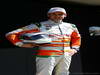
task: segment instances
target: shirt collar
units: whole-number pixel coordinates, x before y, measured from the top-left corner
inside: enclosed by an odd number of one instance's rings
[[[53,24],[62,24],[64,22],[62,21],[57,23],[49,19],[48,21]]]

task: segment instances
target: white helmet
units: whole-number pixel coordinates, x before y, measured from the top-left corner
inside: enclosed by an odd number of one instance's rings
[[[23,43],[34,43],[38,44],[51,43],[51,38],[49,38],[47,34],[44,34],[40,32],[38,33],[26,33],[21,35],[20,38],[22,41],[23,39]]]
[[[65,14],[66,14],[66,12],[64,8],[58,7],[54,7],[52,8],[48,11],[48,15],[50,13],[58,12],[61,12]]]
[[[100,27],[98,26],[93,26],[89,27],[89,30],[90,36],[94,36],[92,35],[96,36],[100,36]]]

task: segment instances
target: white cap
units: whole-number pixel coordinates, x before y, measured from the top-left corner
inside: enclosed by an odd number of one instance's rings
[[[47,12],[49,13],[60,12],[61,12],[65,14],[66,14],[66,12],[64,8],[58,7],[54,7],[52,8]]]

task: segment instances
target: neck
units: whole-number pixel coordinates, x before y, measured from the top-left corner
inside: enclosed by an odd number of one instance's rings
[[[56,23],[61,23],[63,21],[61,20],[50,20]]]

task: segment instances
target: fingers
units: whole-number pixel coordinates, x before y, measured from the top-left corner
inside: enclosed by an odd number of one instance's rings
[[[71,50],[67,52],[68,54],[72,56],[73,55],[78,52],[74,49],[71,49]]]
[[[20,47],[31,48],[36,46],[36,44],[24,44]]]

